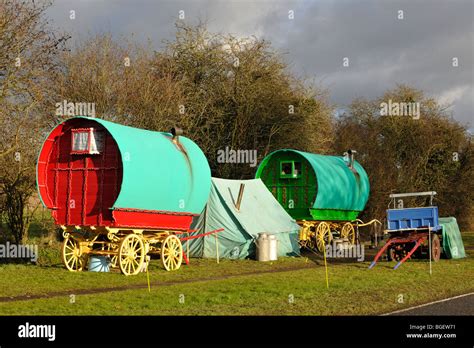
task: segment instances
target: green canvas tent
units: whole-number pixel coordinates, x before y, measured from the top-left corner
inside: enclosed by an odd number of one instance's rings
[[[264,232],[275,235],[278,241],[278,256],[294,256],[299,255],[298,235],[300,229],[298,224],[292,219],[268,190],[260,179],[248,180],[229,180],[212,178],[211,191],[208,202],[203,212],[192,227],[197,230],[194,234],[198,234],[218,229],[224,228],[223,232],[218,233],[218,248],[216,248],[216,240],[215,235],[210,235],[189,241],[190,257],[216,258],[217,249],[220,258],[242,259],[248,257],[254,257],[256,251],[255,240],[260,232]],[[236,207],[241,183],[245,185],[239,211]]]
[[[463,243],[461,234],[455,217],[439,217],[439,223],[442,227],[442,232],[443,250],[447,257],[447,258],[451,259],[465,258],[465,251]]]

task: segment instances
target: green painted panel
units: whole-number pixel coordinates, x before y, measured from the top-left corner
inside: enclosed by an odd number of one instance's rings
[[[358,211],[335,210],[323,209],[310,209],[312,219],[317,220],[341,221],[348,221],[355,220],[360,212]]]
[[[312,219],[308,207],[312,206],[316,196],[316,190],[317,184],[314,172],[309,162],[301,156],[290,153],[283,152],[274,156],[261,173],[261,179],[274,196],[291,216],[297,220]],[[289,164],[288,168],[298,171],[289,174],[282,172],[283,168],[282,164]]]
[[[288,149],[282,149],[274,152],[265,157],[257,170],[256,178],[261,178],[283,207],[296,219],[315,220],[351,220],[356,218],[365,207],[369,196],[370,187],[367,174],[361,165],[356,160],[354,164],[357,174],[353,173],[342,156],[330,156],[314,154]],[[279,175],[281,161],[298,161],[302,163],[301,178],[283,178]],[[295,204],[292,210],[288,205],[288,197],[297,197],[294,191],[305,187],[304,192],[310,192],[311,199],[300,199],[300,204]]]
[[[209,197],[211,184],[211,173],[206,157],[200,148],[191,140],[183,136],[179,136],[179,140],[186,152],[187,156],[171,141],[172,137],[170,133],[156,132],[125,126],[95,118],[81,117],[97,122],[108,130],[118,145],[121,155],[123,167],[123,176],[121,190],[113,208],[128,208],[188,213],[197,214],[201,213]]]

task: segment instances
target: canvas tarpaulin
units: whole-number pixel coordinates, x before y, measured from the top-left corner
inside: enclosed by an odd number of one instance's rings
[[[451,258],[456,259],[465,257],[465,251],[463,243],[461,234],[455,217],[439,217],[439,223],[442,227],[442,234],[443,250],[447,257],[447,258]]]
[[[275,235],[278,241],[278,256],[294,256],[299,255],[298,235],[299,231],[299,226],[278,203],[260,179],[248,180],[229,180],[212,178],[211,193],[207,204],[203,212],[192,227],[197,230],[193,235],[224,228],[223,232],[218,233],[218,245],[216,249],[216,240],[215,235],[210,235],[189,241],[190,257],[216,258],[217,249],[221,258],[241,259],[254,256],[256,251],[255,241],[259,233],[263,232]],[[245,185],[239,211],[236,207],[241,183]]]

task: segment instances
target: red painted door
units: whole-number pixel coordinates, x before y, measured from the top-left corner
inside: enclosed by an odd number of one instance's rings
[[[112,213],[110,209],[118,196],[122,179],[122,164],[119,150],[115,141],[105,129],[96,122],[79,120],[74,123],[68,123],[60,135],[55,138],[55,142],[49,158],[48,175],[48,192],[54,205],[54,216],[57,223],[63,225],[94,226],[107,226],[112,224]],[[103,140],[98,154],[82,154],[72,153],[72,129],[85,129],[93,127],[97,137],[101,136]]]

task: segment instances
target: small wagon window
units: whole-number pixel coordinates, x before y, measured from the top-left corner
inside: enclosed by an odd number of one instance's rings
[[[102,151],[103,136],[102,132],[94,130],[94,128],[84,128],[80,129],[72,129],[72,154],[98,154]]]
[[[289,161],[281,161],[280,164],[280,178],[299,178],[301,175],[301,162]]]
[[[283,160],[280,164],[280,177],[291,177],[292,171],[292,162],[283,162]]]
[[[293,177],[297,178],[301,176],[301,171],[302,169],[301,162],[294,162],[294,164]]]

